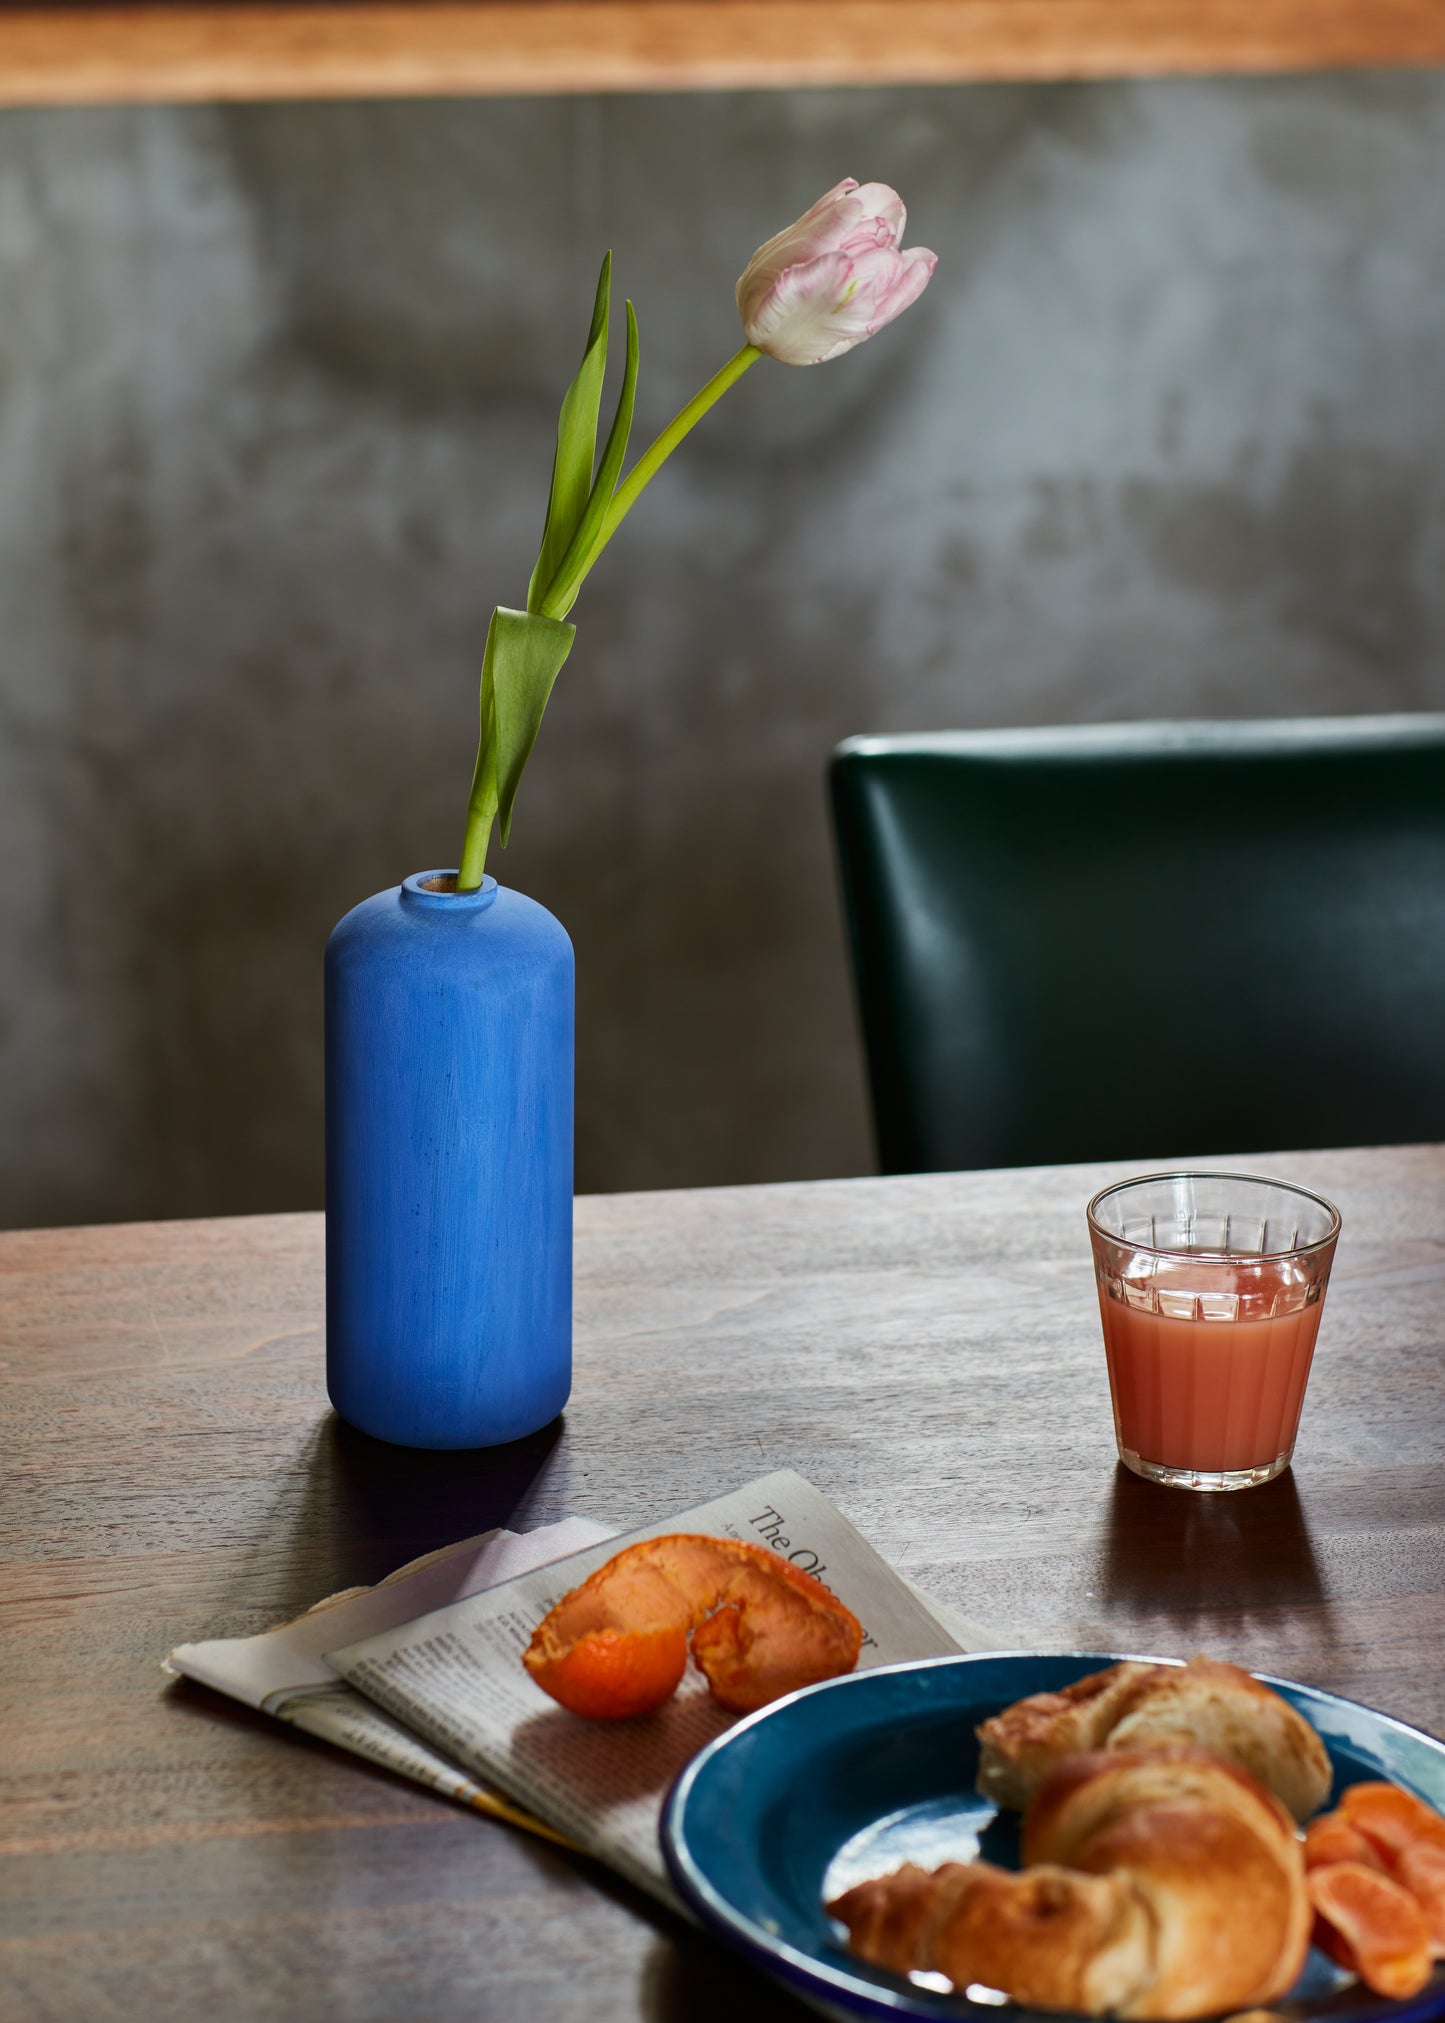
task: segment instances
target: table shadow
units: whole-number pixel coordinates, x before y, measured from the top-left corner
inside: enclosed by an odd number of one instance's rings
[[[533,1435],[495,1448],[447,1451],[409,1449],[373,1439],[332,1413],[319,1423],[301,1462],[301,1491],[286,1496],[284,1517],[259,1549],[278,1616],[308,1608],[322,1597],[353,1586],[371,1585],[413,1559],[496,1527],[534,1528],[527,1506],[566,1432],[561,1416]]]
[[[517,1836],[518,1848],[537,1873],[561,1881],[568,1877],[580,1879],[651,1930],[638,1990],[638,2011],[645,2023],[739,2023],[804,2023],[819,2013],[717,1935],[639,1888],[590,1856]]]
[[[657,2023],[735,2023],[743,2015],[752,2023],[804,2023],[819,2012],[710,1935],[683,1928],[681,1919],[672,1943],[660,1943],[648,1959],[643,1988],[643,2013]]]
[[[1150,1484],[1119,1463],[1111,1487],[1101,1572],[1102,1596],[1112,1610],[1144,1619],[1168,1618],[1176,1627],[1205,1633],[1221,1625],[1278,1625],[1286,1614],[1310,1616],[1320,1642],[1332,1643],[1332,1608],[1292,1470],[1261,1486],[1228,1493],[1190,1492]]]

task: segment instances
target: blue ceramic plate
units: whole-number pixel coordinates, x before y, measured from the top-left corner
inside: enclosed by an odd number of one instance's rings
[[[975,1999],[899,1979],[855,1960],[822,1905],[851,1884],[914,1859],[925,1866],[978,1856],[1017,1866],[1017,1825],[975,1794],[976,1724],[1027,1694],[1060,1688],[1117,1660],[1117,1654],[991,1654],[929,1661],[859,1673],[798,1693],[739,1723],[692,1761],[675,1783],[661,1820],[662,1848],[677,1889],[703,1920],[820,2007],[845,2017],[1000,2020],[1000,1997]],[[1335,1770],[1335,1793],[1361,1779],[1390,1778],[1445,1811],[1445,1744],[1368,1709],[1320,1691],[1270,1678],[1269,1683],[1311,1721],[1326,1742]],[[1287,2017],[1345,2023],[1411,2023],[1445,2015],[1445,1966],[1422,1994],[1405,2003],[1380,1999],[1313,1951],[1300,1981],[1278,2011]],[[1007,2006],[1013,2023],[1044,2014]]]

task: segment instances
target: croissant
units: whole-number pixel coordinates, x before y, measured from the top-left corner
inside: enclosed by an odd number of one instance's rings
[[[869,1963],[903,1975],[915,1970],[941,1973],[961,1989],[977,1983],[1003,1991],[1020,2003],[1092,2014],[1131,2013],[1125,2006],[1151,1977],[1152,1937],[1146,1905],[1127,1880],[1071,1873],[1052,1865],[1017,1874],[981,1861],[947,1864],[932,1872],[910,1864],[888,1876],[863,1882],[826,1908],[848,1928],[850,1949]]]
[[[1023,1823],[1023,1873],[1011,1874],[985,1863],[951,1864],[930,1875],[914,1867],[857,1886],[827,1908],[848,1928],[850,1948],[862,1958],[896,1972],[939,1971],[960,1987],[982,1982],[1023,2003],[1131,2018],[1187,2019],[1270,2003],[1292,1986],[1306,1957],[1312,1918],[1299,1842],[1286,1809],[1245,1772],[1198,1749],[1163,1748],[1146,1753],[1098,1752],[1069,1758],[1045,1779]]]
[[[1303,1822],[1325,1802],[1331,1786],[1331,1764],[1314,1728],[1280,1696],[1240,1668],[1198,1656],[1182,1667],[1127,1661],[1086,1677],[1060,1692],[1040,1693],[1017,1703],[978,1727],[981,1749],[978,1789],[1000,1806],[1024,1809],[1049,1769],[1071,1753],[1103,1749],[1139,1750],[1174,1744],[1199,1747],[1247,1771]]]

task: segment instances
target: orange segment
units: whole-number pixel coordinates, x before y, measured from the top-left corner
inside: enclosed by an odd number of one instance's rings
[[[1411,1893],[1375,1869],[1358,1863],[1345,1862],[1311,1869],[1306,1878],[1310,1897],[1326,1929],[1320,1936],[1331,1955],[1355,1970],[1372,1990],[1395,2000],[1420,1992],[1432,1972],[1432,1949],[1424,1915]]]
[[[1384,1782],[1354,1784],[1343,1792],[1338,1810],[1346,1820],[1374,1844],[1391,1861],[1409,1845],[1428,1844],[1445,1851],[1445,1817],[1401,1787]]]
[[[1425,1916],[1435,1957],[1445,1957],[1445,1850],[1426,1844],[1417,1844],[1404,1849],[1397,1865],[1396,1878],[1415,1898]]]
[[[1342,1862],[1352,1862],[1384,1871],[1385,1865],[1372,1843],[1338,1811],[1318,1816],[1306,1826],[1304,1834],[1304,1857],[1307,1870]]]

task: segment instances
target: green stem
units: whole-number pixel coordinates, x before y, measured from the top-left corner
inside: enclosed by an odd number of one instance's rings
[[[745,344],[703,387],[659,434],[614,493],[592,549],[566,583],[553,581],[539,607],[547,616],[565,616],[580,584],[640,494],[685,436],[733,384],[763,355],[756,346]]]
[[[477,890],[482,882],[489,842],[498,807],[498,799],[491,756],[484,738],[479,746],[467,814],[463,848],[457,876],[456,889],[458,893]]]

